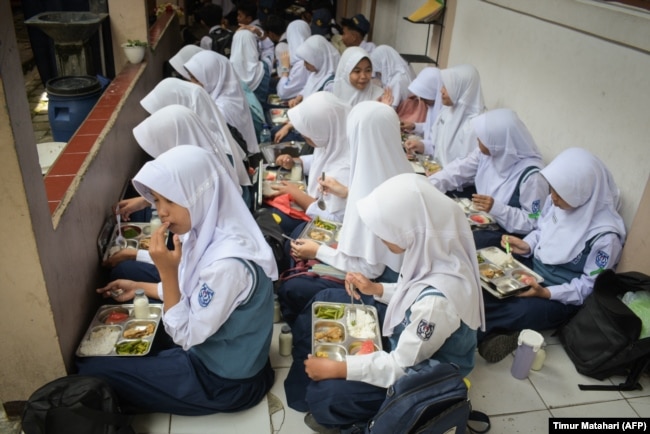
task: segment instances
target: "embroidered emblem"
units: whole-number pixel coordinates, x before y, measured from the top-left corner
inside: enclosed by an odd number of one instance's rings
[[[604,268],[607,264],[610,256],[601,250],[600,249],[597,253],[595,260],[596,265],[600,268]]]
[[[199,305],[203,307],[207,307],[211,301],[214,295],[214,291],[209,288],[206,284],[203,284],[198,294],[198,299]]]
[[[417,334],[420,339],[424,341],[425,341],[429,340],[433,333],[435,326],[435,324],[430,323],[424,320],[421,320],[417,327]]]
[[[532,204],[532,212],[535,213],[539,213],[540,211],[540,200],[538,199],[536,200],[534,200]]]

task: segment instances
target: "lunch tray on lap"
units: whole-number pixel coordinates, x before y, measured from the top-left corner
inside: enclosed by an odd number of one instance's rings
[[[479,263],[479,270],[481,286],[497,298],[504,298],[524,291],[530,288],[530,285],[522,281],[527,277],[533,277],[539,284],[544,281],[543,277],[513,258],[511,262],[508,262],[508,257],[505,252],[497,247],[489,247],[477,250],[477,259]]]
[[[318,243],[330,246],[338,243],[340,231],[342,227],[341,223],[329,221],[316,216],[312,221],[308,222],[298,238],[302,238],[309,239]]]
[[[373,352],[382,350],[381,335],[376,307],[358,304],[322,302],[314,302],[312,306],[312,354],[316,357],[328,358],[332,360],[343,361],[349,355],[353,355],[372,341]],[[374,318],[373,337],[354,337],[349,324],[351,310],[356,310],[358,322],[360,319],[362,310]]]

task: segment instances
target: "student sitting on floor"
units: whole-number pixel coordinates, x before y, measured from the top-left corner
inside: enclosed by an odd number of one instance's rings
[[[474,230],[474,235],[477,248],[500,245],[503,233],[525,236],[536,227],[538,218],[548,194],[548,184],[540,172],[544,165],[541,154],[527,128],[514,111],[504,108],[489,111],[472,119],[471,124],[477,137],[478,147],[465,158],[455,160],[438,172],[429,177],[430,182],[443,193],[471,183],[476,185],[477,194],[473,194],[471,210],[489,213],[496,221],[498,229]]]
[[[406,369],[432,359],[457,365],[464,376],[474,368],[477,329],[484,324],[482,300],[474,243],[463,212],[455,203],[430,185],[424,177],[414,174],[402,174],[389,179],[356,204],[361,222],[392,252],[404,255],[397,284],[384,285],[372,282],[361,273],[349,272],[345,283],[354,285],[362,294],[373,297],[373,304],[387,304],[385,316],[379,318],[382,335],[387,338],[384,350],[346,357],[342,362],[312,355],[312,311],[304,310],[293,327],[294,345],[292,367],[285,383],[288,402],[294,409],[311,412],[305,419],[309,427],[319,432],[324,428],[345,428],[359,421],[361,426],[375,415],[386,396],[386,389],[404,374]],[[347,292],[326,290],[315,297],[314,301],[350,302],[350,295],[359,298],[348,286]],[[302,371],[309,377],[298,378]]]
[[[173,339],[175,346],[144,357],[87,357],[76,360],[79,374],[104,378],[117,393],[120,403],[132,411],[196,415],[241,411],[255,406],[264,398],[274,383],[274,372],[269,362],[273,315],[273,280],[277,278],[277,270],[272,252],[238,193],[237,188],[213,154],[195,145],[173,147],[143,167],[132,180],[136,190],[156,206],[164,224],[152,234],[150,253],[162,279],[159,284],[120,280],[112,282],[97,291],[108,298],[114,289],[124,290],[115,300],[125,302],[133,299],[136,288],[143,288],[148,297],[162,300],[164,311],[162,318],[165,332]],[[167,250],[164,239],[166,230],[174,232],[174,251]]]
[[[530,289],[513,297],[498,299],[487,293],[485,297],[486,334],[479,334],[479,354],[489,362],[498,362],[516,349],[518,333],[525,328],[541,331],[558,327],[571,317],[580,307],[593,290],[595,280],[599,273],[606,269],[614,269],[619,261],[626,234],[624,222],[618,212],[620,193],[608,169],[596,156],[581,148],[569,148],[558,155],[541,173],[551,187],[551,193],[544,206],[536,229],[523,239],[511,236],[503,236],[502,246],[509,242],[511,250],[522,262],[545,279],[541,284],[529,278]]]

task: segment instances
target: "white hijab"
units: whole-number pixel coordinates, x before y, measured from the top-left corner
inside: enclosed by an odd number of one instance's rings
[[[617,210],[619,206],[620,192],[611,174],[605,165],[594,155],[582,148],[568,148],[557,156],[541,173],[551,186],[563,200],[574,208],[570,210],[563,210],[553,205],[551,199],[547,200],[546,209],[539,221],[539,239],[533,255],[545,264],[564,264],[573,260],[584,248],[587,241],[599,233],[610,231],[618,234],[623,243],[625,239],[626,233],[624,222]]]
[[[264,74],[264,66],[261,60],[256,35],[247,30],[239,30],[234,33],[232,43],[230,61],[235,71],[239,77],[252,91],[256,90],[263,78]]]
[[[432,130],[431,137],[435,151],[435,159],[440,162],[443,166],[456,159],[463,158],[476,148],[476,140],[469,124],[470,119],[485,111],[485,106],[482,94],[478,71],[473,66],[465,64],[442,70],[441,75],[443,84],[454,106],[443,106]]]
[[[196,45],[190,44],[184,46],[172,57],[169,60],[170,65],[174,68],[175,71],[187,80],[190,80],[190,77],[187,71],[184,67],[184,64],[192,58],[196,53],[203,51],[203,49]]]
[[[342,100],[354,107],[358,103],[364,101],[372,101],[376,100],[382,95],[383,91],[380,87],[374,84],[370,81],[364,90],[360,90],[354,87],[350,82],[350,73],[363,58],[367,58],[370,62],[370,55],[363,49],[359,47],[350,47],[345,49],[339,62],[335,75],[333,93]]]
[[[319,188],[318,180],[323,172],[328,176],[333,177],[346,186],[350,176],[350,156],[348,142],[346,134],[346,120],[351,107],[329,92],[318,92],[308,97],[300,104],[288,110],[288,116],[291,123],[300,134],[310,139],[316,145],[308,177],[309,181],[307,192],[311,197],[317,197]],[[324,199],[327,205],[328,212],[334,213],[345,209],[346,200],[333,195],[325,195]]]
[[[235,127],[246,141],[248,153],[259,153],[259,145],[254,126],[250,108],[239,80],[228,58],[213,51],[204,50],[194,56],[185,64],[185,68],[200,82],[213,99],[229,125]]]
[[[479,193],[489,195],[499,202],[507,204],[510,200],[518,184],[519,178],[528,167],[533,166],[542,169],[544,165],[541,154],[527,128],[514,111],[503,108],[488,111],[472,119],[471,124],[477,136],[490,152],[490,156],[481,155],[475,179],[476,188]]]
[[[401,146],[400,121],[394,109],[388,105],[374,101],[365,101],[352,108],[347,120],[347,134],[351,158],[351,171],[346,209],[337,249],[349,256],[364,258],[370,265],[383,264],[395,271],[399,270],[402,262],[402,255],[393,254],[368,228],[359,217],[358,201],[387,179],[399,174],[414,172]]]
[[[261,267],[269,278],[277,280],[277,268],[272,251],[236,189],[236,185],[231,181],[215,158],[214,154],[196,146],[181,145],[167,151],[152,161],[146,163],[133,179],[133,184],[138,193],[153,203],[153,191],[188,209],[192,226],[189,232],[181,235],[182,253],[179,269],[179,284],[181,292],[186,296],[190,296],[199,284],[199,277],[201,270],[222,259],[229,258],[239,258],[252,261]]]
[[[212,134],[215,141],[224,152],[233,158],[233,164],[239,180],[239,185],[251,185],[250,177],[242,161],[247,157],[244,152],[232,136],[223,115],[210,96],[204,88],[193,83],[174,78],[168,78],[163,80],[148,94],[140,102],[143,108],[151,114],[164,107],[173,104],[179,104],[189,108],[197,114],[205,126]]]
[[[299,46],[296,52],[296,56],[306,62],[314,66],[317,72],[310,73],[304,88],[300,94],[305,98],[319,90],[329,78],[334,76],[340,59],[340,54],[328,40],[320,35],[313,35],[305,40],[305,42]]]
[[[198,115],[188,108],[177,104],[172,104],[158,110],[144,120],[133,129],[133,134],[141,148],[155,159],[164,152],[180,144],[192,144],[210,151],[215,154],[219,164],[223,165],[225,171],[238,186],[241,194],[241,189],[236,171],[219,145],[215,142],[214,137],[200,119]]]
[[[425,140],[430,140],[433,126],[443,106],[441,92],[442,85],[441,71],[436,67],[425,67],[416,77],[411,83],[408,88],[409,91],[420,98],[435,101],[433,106],[428,107],[427,116],[423,128]]]
[[[384,88],[389,87],[392,91],[395,101],[393,106],[397,106],[402,101],[407,99],[409,95],[409,85],[415,78],[415,73],[413,69],[392,46],[384,45],[379,45],[374,49],[370,55],[373,71],[377,72],[381,74],[381,81]]]
[[[394,244],[405,250],[395,293],[389,302],[383,326],[383,335],[388,336],[392,335],[394,327],[403,321],[406,312],[425,288],[431,286],[443,293],[466,325],[474,330],[485,325],[482,291],[480,286],[474,239],[463,212],[452,199],[448,198],[429,183],[426,178],[416,174],[402,174],[391,178],[376,188],[368,196],[357,203],[360,218],[376,237]]]
[[[302,20],[298,19],[293,21],[288,24],[286,33],[287,37],[288,50],[290,55],[290,63],[292,65],[301,60],[297,55],[298,48],[311,36],[311,30],[309,24]]]

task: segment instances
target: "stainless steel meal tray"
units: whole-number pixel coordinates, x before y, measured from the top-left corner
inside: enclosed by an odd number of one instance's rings
[[[269,116],[273,125],[280,125],[285,123],[289,121],[288,115],[287,114],[288,108],[270,108],[269,111]]]
[[[375,351],[382,350],[381,335],[376,307],[358,304],[323,302],[314,302],[312,306],[312,354],[317,357],[325,357],[333,360],[344,361],[346,356],[355,354],[367,340],[371,340]],[[373,337],[354,336],[356,330],[350,323],[350,314],[352,310],[356,310],[358,322],[361,317],[363,311],[372,316],[374,320],[374,325],[371,331],[374,335]],[[332,313],[340,313],[340,315],[322,315],[323,312]]]
[[[126,357],[143,356],[149,353],[162,316],[162,304],[151,304],[149,308],[150,316],[146,319],[138,319],[134,318],[133,304],[124,304],[120,305],[105,305],[100,307],[90,324],[76,351],[77,357],[100,357],[113,356]],[[116,346],[138,344],[143,350],[135,354],[118,354]],[[112,320],[111,314],[128,315],[122,320]]]
[[[150,223],[146,222],[142,223],[134,222],[121,223],[122,234],[127,241],[127,248],[148,250],[151,237],[151,228]],[[118,235],[117,225],[112,230],[110,241],[105,247],[102,257],[104,261],[110,257],[113,252],[115,241]]]
[[[310,239],[320,244],[330,245],[338,243],[340,231],[342,227],[341,223],[330,221],[318,217],[307,223],[298,238],[303,238]]]
[[[288,101],[285,101],[280,98],[279,95],[275,94],[269,94],[267,99],[267,103],[271,106],[275,108],[284,108],[288,107]]]
[[[477,250],[477,259],[479,262],[479,272],[481,280],[481,286],[489,292],[499,298],[503,298],[527,290],[530,286],[521,280],[528,276],[533,277],[539,283],[545,282],[543,277],[513,258],[509,263],[507,254],[502,250],[497,247],[489,247]]]

